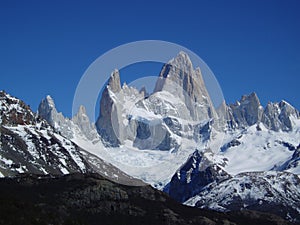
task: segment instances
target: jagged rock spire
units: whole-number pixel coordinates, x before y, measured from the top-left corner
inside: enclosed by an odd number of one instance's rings
[[[50,125],[54,126],[54,120],[53,116],[55,115],[55,117],[57,116],[58,112],[57,112],[53,98],[49,95],[47,95],[46,98],[42,99],[41,103],[39,104],[38,111],[38,115],[42,118],[46,120]]]
[[[116,93],[120,91],[121,89],[120,75],[118,70],[116,68],[111,74],[111,75],[108,82],[108,86],[112,92]]]
[[[291,131],[293,128],[293,118],[297,119],[300,117],[300,113],[295,108],[285,101],[282,101],[278,103],[273,103],[269,102],[266,107],[264,111],[264,113],[262,117],[262,121],[265,125],[268,128],[275,131],[280,131],[278,130],[287,131]]]
[[[38,108],[38,115],[42,118],[46,120],[54,129],[62,135],[70,139],[74,139],[77,135],[81,136],[85,136],[88,140],[93,140],[99,138],[95,128],[93,124],[91,124],[89,119],[86,113],[86,110],[84,106],[80,106],[77,114],[71,119],[65,117],[62,113],[57,111],[54,100],[49,94],[45,99],[42,100]]]
[[[115,103],[111,93],[112,92],[118,95],[119,98],[122,95],[118,94],[121,90],[120,76],[119,72],[116,68],[111,74],[110,79],[109,77],[108,83],[102,94],[100,102],[100,114],[98,119],[96,125],[98,132],[101,136],[105,144],[112,146],[117,146],[121,144],[120,139],[116,134],[118,131],[118,124],[122,124],[118,120],[120,117],[120,109],[119,105]],[[115,118],[116,123],[112,124],[112,118]],[[118,134],[121,135],[121,132]],[[117,100],[119,99],[114,99]]]
[[[276,103],[269,102],[265,108],[261,105],[260,101],[256,93],[254,92],[248,95],[243,95],[240,101],[238,101],[234,104],[228,106],[224,104],[222,105],[222,109],[218,110],[219,116],[226,120],[227,124],[230,129],[242,129],[251,126],[255,124],[263,123],[268,129],[276,131],[282,130],[283,131],[292,131],[294,124],[294,119],[299,119],[300,115],[299,111],[285,101],[283,101]]]
[[[189,110],[193,120],[201,120],[218,117],[205,85],[200,68],[194,68],[190,59],[188,55],[184,52],[180,52],[177,56],[168,62],[163,68],[159,76],[154,92],[165,91],[170,93],[175,96],[179,97],[185,103]]]
[[[71,129],[72,125],[70,120],[64,117],[62,113],[57,111],[54,100],[53,99],[50,95],[47,95],[45,99],[43,99],[39,105],[38,110],[38,115],[42,118],[46,120],[56,131],[61,133],[64,136],[70,139],[74,138],[73,137],[73,133]]]
[[[236,124],[235,126],[240,128],[244,128],[255,124],[260,122],[262,117],[263,112],[263,108],[256,93],[254,92],[248,95],[243,95],[240,101],[238,101],[234,104],[230,105],[228,110],[231,118],[231,124]]]

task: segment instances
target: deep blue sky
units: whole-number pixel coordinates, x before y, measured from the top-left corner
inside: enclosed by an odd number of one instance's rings
[[[284,99],[300,109],[299,93],[300,75],[300,1],[279,1],[273,0],[245,1],[153,1],[38,1],[19,1],[1,0],[0,5],[0,88],[15,96],[25,100],[35,111],[42,98],[49,94],[54,97],[58,109],[68,116],[71,115],[73,95],[77,84],[87,67],[98,57],[110,49],[129,42],[147,39],[155,39],[173,42],[189,48],[201,57],[213,71],[221,86],[227,102],[233,102],[245,94],[255,91],[264,105],[269,101],[277,101]]]

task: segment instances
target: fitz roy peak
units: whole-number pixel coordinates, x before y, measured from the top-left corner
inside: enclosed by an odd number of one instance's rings
[[[211,100],[207,90],[199,67],[194,69],[191,61],[188,55],[184,52],[180,52],[177,57],[169,61],[163,68],[156,83],[155,92],[166,91],[178,97],[183,100],[189,111],[191,119],[198,121],[205,120],[216,116],[214,107]]]
[[[36,114],[27,109],[21,101],[2,93],[1,118],[1,135],[0,176],[7,176],[25,172],[56,173],[95,171],[108,176],[117,181],[121,179],[132,183],[133,177],[140,179],[156,188],[164,191],[177,201],[195,207],[223,211],[256,210],[274,213],[289,221],[300,222],[300,189],[299,185],[300,163],[300,112],[284,100],[278,103],[269,103],[264,107],[255,93],[245,95],[233,104],[224,103],[215,109],[202,76],[201,68],[194,68],[189,56],[181,51],[176,57],[165,64],[158,75],[154,91],[148,94],[144,87],[142,90],[120,83],[120,72],[114,69],[100,99],[100,114],[95,124],[91,123],[82,105],[79,109],[77,115],[70,119],[63,116],[56,108],[52,98],[48,95],[41,103]],[[50,160],[51,153],[55,159]]]
[[[186,53],[180,52],[177,56],[164,66],[157,80],[154,92],[149,95],[145,96],[145,91],[138,90],[125,84],[121,87],[120,80],[120,73],[116,70],[112,73],[107,85],[102,95],[100,103],[100,115],[96,125],[100,135],[108,146],[118,146],[128,140],[133,141],[133,146],[142,149],[175,150],[180,147],[179,139],[183,136],[198,142],[203,123],[218,117],[203,80],[201,72],[199,68],[194,69],[190,59]],[[159,144],[155,141],[163,136]],[[184,124],[180,123],[183,119],[187,122]]]

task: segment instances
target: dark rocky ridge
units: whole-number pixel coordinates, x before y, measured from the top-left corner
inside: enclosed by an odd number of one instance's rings
[[[143,224],[160,225],[177,225],[181,224],[202,225],[228,224],[235,225],[239,224],[244,225],[250,224],[279,225],[288,225],[290,223],[274,215],[261,213],[252,211],[246,211],[226,214],[184,206],[171,199],[165,194],[149,186],[139,187],[134,187],[126,186],[114,183],[96,174],[73,174],[62,177],[39,176],[31,175],[25,175],[15,178],[6,178],[0,179],[0,224],[8,225],[12,224],[16,225],[20,224],[87,224],[94,225],[103,224],[108,225],[112,224],[116,225],[121,224],[138,225]]]

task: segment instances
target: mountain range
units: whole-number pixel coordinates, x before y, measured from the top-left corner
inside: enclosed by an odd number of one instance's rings
[[[38,108],[38,112],[34,113],[23,101],[11,96],[3,91],[0,92],[0,120],[1,124],[0,163],[0,177],[17,177],[23,174],[33,174],[38,177],[50,176],[59,177],[70,174],[99,174],[100,177],[91,179],[108,179],[120,185],[154,187],[153,192],[158,193],[164,192],[176,201],[185,205],[206,210],[218,211],[219,215],[229,215],[228,213],[252,212],[257,211],[274,214],[293,223],[300,223],[300,112],[284,100],[278,103],[269,103],[263,108],[256,93],[245,95],[238,101],[229,105],[224,102],[219,106],[215,106],[206,87],[200,68],[194,68],[189,56],[181,51],[177,56],[164,65],[158,77],[153,91],[136,88],[120,82],[120,73],[117,69],[113,71],[102,94],[100,102],[100,114],[95,124],[89,120],[84,106],[80,107],[78,113],[72,118],[67,118],[57,110],[53,99],[49,96],[42,100]],[[177,224],[184,224],[187,220],[183,219]],[[233,224],[238,221],[229,219]],[[210,224],[219,224],[214,220]],[[3,180],[11,182],[8,178]],[[238,214],[232,214],[233,218]]]

